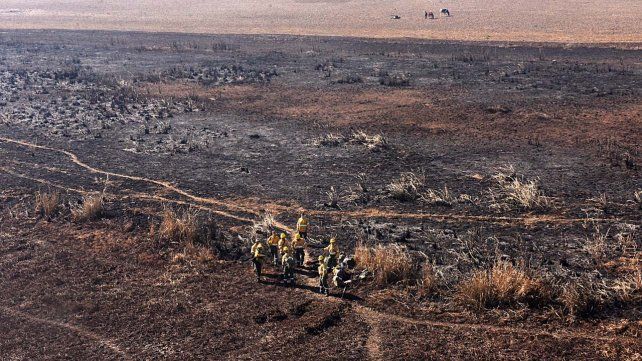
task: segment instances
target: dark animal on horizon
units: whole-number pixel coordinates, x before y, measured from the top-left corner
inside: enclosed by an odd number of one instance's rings
[[[440,10],[440,13],[443,15],[450,16],[450,13],[448,9],[444,8]]]
[[[433,12],[429,12],[427,17],[430,19],[435,19],[434,13]]]

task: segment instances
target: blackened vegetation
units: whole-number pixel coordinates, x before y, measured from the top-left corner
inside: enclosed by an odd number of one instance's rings
[[[194,81],[206,86],[216,86],[230,84],[269,83],[273,77],[278,75],[275,69],[265,70],[259,70],[247,69],[240,65],[224,66],[181,67],[174,67],[164,71],[157,75],[148,76],[146,80],[157,81],[168,81],[183,80]]]

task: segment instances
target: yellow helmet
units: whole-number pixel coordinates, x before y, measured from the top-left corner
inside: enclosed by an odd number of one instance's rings
[[[283,247],[283,252],[288,252],[289,250],[290,249],[286,246],[287,247]]]
[[[295,238],[298,239],[302,237],[299,233],[296,233]]]
[[[321,254],[318,258],[318,261],[321,262],[326,258],[322,255]]]
[[[286,234],[285,233],[281,233],[280,236],[281,240],[282,239],[286,238]]]
[[[336,243],[336,239],[335,238],[331,238],[330,241],[330,243]]]

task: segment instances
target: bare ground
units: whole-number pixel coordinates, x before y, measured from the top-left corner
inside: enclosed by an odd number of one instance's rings
[[[457,282],[478,266],[463,258],[472,233],[481,235],[472,249],[482,257],[486,249],[550,275],[561,285],[581,279],[611,283],[640,271],[640,209],[634,194],[641,189],[639,51],[596,47],[565,48],[431,42],[400,42],[326,38],[161,35],[69,32],[11,32],[3,38],[0,141],[2,193],[0,215],[1,326],[0,351],[10,359],[79,359],[99,356],[105,359],[256,359],[365,359],[528,359],[533,358],[634,359],[642,353],[639,337],[641,317],[639,301],[609,305],[586,317],[574,317],[556,301],[542,308],[517,305],[480,310],[470,310],[453,300]],[[338,235],[343,249],[350,252],[356,243],[401,245],[433,262],[446,274],[444,288],[428,298],[401,284],[381,290],[366,281],[343,296],[336,289],[329,298],[315,294],[314,268],[301,270],[297,288],[283,287],[271,266],[265,282],[256,284],[246,258],[252,225],[270,211],[277,219],[276,227],[288,231],[300,210],[309,212],[313,226],[308,256],[315,258],[329,235]],[[208,245],[160,243],[149,232],[164,207],[191,207],[214,218],[218,232]],[[508,165],[539,184],[547,205],[524,209],[496,196],[496,172]],[[402,202],[391,197],[387,184],[409,170],[423,176],[420,194],[446,187],[455,195],[468,194],[467,201],[431,202],[424,198]],[[86,223],[72,222],[69,209],[93,192],[104,192],[105,209],[99,219]],[[49,220],[34,210],[34,193],[61,191],[61,210]],[[383,135],[386,144],[373,145],[352,139],[356,130]],[[598,258],[588,245],[596,234],[606,234],[605,254]],[[396,87],[381,84],[387,74],[409,78],[409,84]],[[328,201],[332,186],[339,197],[335,205]],[[338,135],[338,143],[320,142],[330,134]]]

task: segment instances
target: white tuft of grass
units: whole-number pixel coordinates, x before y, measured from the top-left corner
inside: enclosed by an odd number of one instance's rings
[[[412,172],[404,172],[399,177],[388,184],[387,189],[391,197],[403,202],[416,200],[420,195],[420,189],[424,184],[424,178],[422,175],[418,175]]]

